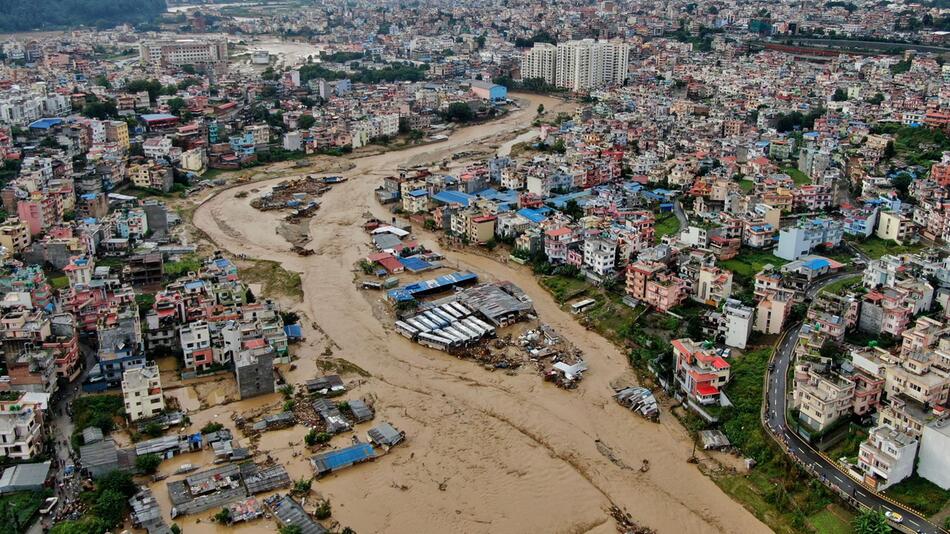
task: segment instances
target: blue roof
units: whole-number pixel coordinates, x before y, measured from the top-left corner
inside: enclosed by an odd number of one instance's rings
[[[517,213],[523,217],[535,223],[540,223],[546,219],[546,213],[550,212],[550,208],[545,207],[537,209],[525,208],[520,209]]]
[[[284,328],[285,335],[290,339],[298,339],[302,338],[302,327],[298,324],[292,324],[290,325],[285,325]]]
[[[580,200],[591,195],[591,190],[582,190],[577,192],[560,195],[549,200],[549,202],[558,208],[564,207],[570,200],[574,200],[580,202]]]
[[[405,258],[398,258],[398,261],[407,269],[414,272],[423,271],[432,267],[431,264],[417,257],[407,257]]]
[[[230,261],[228,259],[224,258],[219,258],[214,260],[215,265],[219,268],[223,269],[231,265]]]
[[[830,262],[824,258],[812,258],[806,261],[802,264],[807,268],[811,270],[818,270],[829,266]]]
[[[427,191],[424,189],[418,189],[411,191],[407,194],[412,197],[421,197],[427,195]]]
[[[185,288],[188,289],[196,289],[200,288],[204,286],[204,281],[200,280],[193,280],[195,281],[190,281],[185,283]]]
[[[64,123],[63,119],[57,118],[44,118],[35,121],[29,124],[29,128],[34,129],[48,129],[52,127]]]
[[[465,193],[458,191],[453,191],[443,190],[433,196],[433,200],[447,204],[459,204],[466,207],[474,200],[474,197]]]
[[[370,459],[374,457],[374,451],[371,445],[367,443],[359,443],[359,444],[319,455],[314,458],[321,461],[329,470],[334,470],[355,463]]]
[[[500,192],[493,188],[489,188],[479,192],[475,193],[478,197],[503,202],[517,202],[519,195],[517,191],[511,190]]]
[[[456,272],[437,277],[433,279],[416,282],[388,291],[388,297],[397,301],[401,301],[412,300],[416,294],[433,291],[454,286],[460,283],[477,280],[477,275],[470,272]]]

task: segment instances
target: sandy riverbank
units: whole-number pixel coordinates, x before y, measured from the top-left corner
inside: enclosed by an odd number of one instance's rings
[[[367,214],[389,217],[371,194],[382,176],[397,172],[396,167],[438,161],[454,152],[510,139],[504,136],[531,124],[539,102],[552,114],[573,107],[552,98],[529,96],[523,109],[492,123],[456,131],[448,142],[353,160],[356,167],[344,174],[351,179],[326,194],[310,228],[312,257],[299,257],[289,252],[290,245],[275,232],[277,214],[259,213],[236,195],[243,191],[266,186],[266,182],[229,189],[209,199],[195,211],[193,223],[229,252],[280,261],[285,268],[301,272],[305,297],[299,308],[338,346],[333,355],[351,362],[370,373],[355,394],[376,396],[379,415],[407,432],[409,442],[386,457],[317,482],[313,488],[333,501],[333,518],[359,532],[615,532],[606,510],[612,502],[630,511],[637,520],[662,532],[768,532],[767,528],[685,460],[693,447],[684,429],[667,413],[658,424],[646,422],[612,402],[610,383],[631,373],[623,354],[609,342],[579,325],[552,300],[529,273],[475,254],[448,252],[448,263],[470,268],[489,279],[513,280],[530,294],[541,317],[583,349],[592,369],[578,389],[569,393],[542,382],[532,373],[491,373],[471,363],[420,347],[386,329],[373,312],[376,303],[354,288],[352,265],[368,253],[367,238],[360,225]],[[306,462],[288,444],[301,439],[303,430],[265,438],[295,478],[309,474]],[[314,358],[326,342],[316,332],[308,332],[311,345],[297,350],[300,360],[289,378],[300,382],[316,374]],[[653,467],[645,474],[636,469],[645,458]],[[231,404],[217,410],[228,413],[244,408]],[[186,529],[192,532],[213,526],[204,523]]]

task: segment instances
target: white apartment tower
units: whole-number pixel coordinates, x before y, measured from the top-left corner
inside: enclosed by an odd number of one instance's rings
[[[533,79],[543,79],[547,84],[552,85],[556,84],[555,69],[558,48],[554,44],[538,42],[534,44],[533,48],[525,52],[521,64],[521,76],[522,80]]]
[[[556,85],[576,91],[583,91],[600,88],[608,85],[622,83],[626,77],[629,60],[629,45],[619,41],[598,41],[591,39],[585,39],[560,43],[556,46],[556,60],[555,71]]]
[[[132,422],[153,417],[159,414],[165,407],[159,369],[157,365],[153,363],[145,367],[125,370],[121,384],[126,412]]]

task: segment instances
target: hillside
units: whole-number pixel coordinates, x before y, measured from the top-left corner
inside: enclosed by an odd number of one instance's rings
[[[106,27],[124,23],[137,23],[150,20],[164,12],[166,8],[165,0],[33,0],[29,1],[17,0],[0,0],[0,31],[9,32],[43,29],[77,27],[81,25]]]

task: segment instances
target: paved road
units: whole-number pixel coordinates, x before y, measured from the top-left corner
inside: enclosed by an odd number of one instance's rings
[[[680,229],[683,230],[688,226],[688,219],[685,213],[679,200],[675,199],[673,205],[674,213],[678,220],[680,225]]]
[[[827,484],[831,484],[864,506],[885,511],[899,512],[903,517],[903,522],[900,528],[902,531],[935,534],[945,532],[917,513],[894,504],[869,489],[839,469],[836,464],[822,456],[787,426],[786,411],[788,373],[801,326],[799,322],[788,329],[773,357],[774,368],[768,375],[766,415],[767,428],[777,439],[785,444],[786,452],[812,468],[815,475]],[[824,287],[840,279],[855,276],[853,271],[832,276],[815,282],[805,291],[809,301]]]

